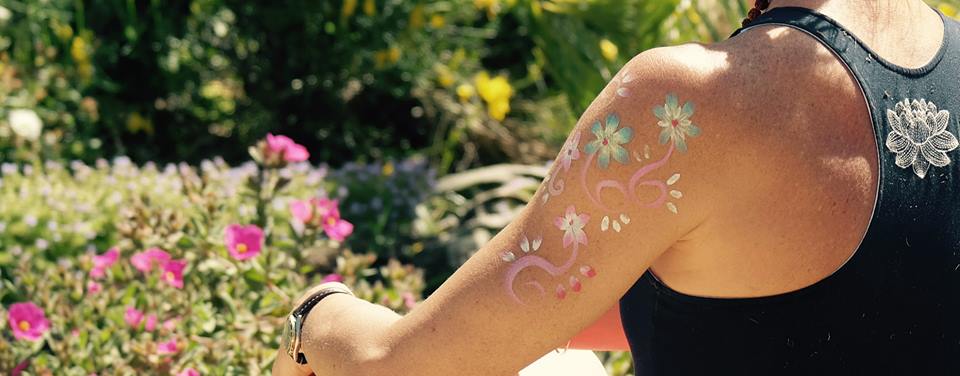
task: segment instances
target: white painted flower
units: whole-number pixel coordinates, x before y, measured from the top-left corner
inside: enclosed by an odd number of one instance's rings
[[[16,109],[10,111],[8,115],[8,120],[11,128],[18,136],[31,140],[36,140],[39,138],[43,125],[41,120],[34,110],[26,109]]]
[[[624,72],[622,75],[615,79],[617,86],[616,94],[621,97],[626,97],[630,96],[630,89],[625,86],[636,78],[632,74],[628,72]]]
[[[950,158],[945,154],[957,148],[960,144],[955,136],[947,129],[950,115],[946,110],[938,110],[936,105],[923,99],[915,100],[904,99],[896,104],[895,111],[887,109],[887,118],[892,130],[887,136],[886,145],[891,151],[897,154],[895,162],[898,167],[906,168],[910,165],[917,176],[924,178],[930,166],[943,167],[951,163]]]
[[[539,237],[531,241],[524,235],[520,245],[521,250],[525,253],[529,253],[536,252],[540,247],[542,243],[542,239],[543,238]]]
[[[565,144],[560,153],[559,159],[564,171],[568,171],[573,161],[579,159],[580,155],[579,148],[580,138],[581,132],[574,132]]]
[[[571,205],[566,210],[564,215],[555,219],[555,224],[560,230],[564,231],[563,240],[564,249],[575,242],[583,245],[587,245],[587,237],[583,229],[589,220],[589,215],[585,214],[577,214],[575,207]]]
[[[666,98],[666,102],[664,106],[659,106],[654,108],[654,113],[659,119],[658,124],[662,129],[659,138],[660,144],[665,144],[669,141],[672,141],[677,150],[684,152],[687,150],[686,141],[686,137],[697,137],[700,133],[700,129],[692,123],[690,119],[694,112],[694,107],[693,103],[688,101],[681,107],[679,104],[677,96],[673,94],[669,94]]]
[[[625,164],[629,161],[629,155],[625,148],[621,145],[628,143],[632,138],[632,129],[628,127],[620,128],[620,118],[614,114],[610,114],[606,119],[603,125],[598,121],[594,123],[591,130],[597,139],[587,144],[584,151],[588,154],[598,153],[598,164],[600,168],[608,168],[611,158],[616,161]]]

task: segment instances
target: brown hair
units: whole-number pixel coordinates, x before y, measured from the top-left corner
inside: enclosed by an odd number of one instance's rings
[[[768,8],[770,4],[770,0],[756,0],[754,7],[749,11],[747,17],[742,22],[742,26],[746,26],[753,21],[762,14],[762,12]]]

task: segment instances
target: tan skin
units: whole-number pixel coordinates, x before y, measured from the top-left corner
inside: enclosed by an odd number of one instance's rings
[[[545,186],[517,219],[483,247],[429,298],[405,317],[346,295],[333,295],[316,306],[308,317],[303,334],[310,368],[293,365],[285,354],[278,355],[273,374],[364,375],[511,375],[549,351],[563,346],[602,317],[615,318],[617,301],[648,268],[673,289],[687,294],[716,297],[756,297],[788,292],[813,284],[836,271],[852,255],[867,228],[875,200],[878,176],[877,148],[862,95],[855,81],[828,50],[800,31],[767,25],[747,32],[740,37],[710,45],[692,44],[649,50],[637,56],[622,69],[632,75],[629,98],[616,98],[617,82],[611,83],[583,115],[573,132],[581,134],[580,149],[595,138],[590,127],[615,112],[633,131],[632,140],[623,146],[632,154],[647,143],[659,157],[667,146],[659,144],[658,118],[651,112],[670,92],[697,105],[692,119],[703,133],[687,140],[689,151],[675,154],[655,176],[662,180],[679,171],[683,197],[677,215],[661,208],[643,208],[612,190],[602,191],[603,204],[620,209],[633,220],[620,233],[600,230],[599,223],[606,210],[593,202],[574,176],[588,161],[585,154],[572,163],[564,192],[541,205]],[[919,0],[880,1],[858,0],[773,0],[771,7],[798,6],[813,8],[839,21],[886,59],[906,67],[921,67],[937,53],[944,32],[939,17]],[[516,248],[524,236],[544,235],[538,255],[559,265],[571,254],[553,220],[569,206],[591,217],[583,229],[588,244],[582,246],[575,265],[590,265],[598,275],[583,279],[583,290],[557,300],[552,293],[557,279],[545,273],[521,272],[514,287],[535,281],[548,287],[545,297],[530,288],[515,289],[524,304],[511,300],[503,283],[511,264],[501,259],[502,251]],[[584,344],[603,349],[623,347],[622,329],[614,318],[592,327]],[[587,181],[628,177],[641,163],[611,163],[608,169],[590,168]],[[640,192],[640,200],[651,200],[655,194]]]

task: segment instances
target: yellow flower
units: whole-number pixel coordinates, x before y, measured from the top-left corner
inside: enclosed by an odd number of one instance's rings
[[[617,58],[618,54],[618,47],[614,43],[607,39],[602,39],[599,44],[602,56],[607,60],[612,62]]]
[[[430,24],[432,28],[437,29],[441,28],[445,26],[445,19],[442,15],[438,14],[434,14],[431,18],[430,20]]]
[[[341,10],[341,14],[343,18],[348,18],[354,14],[356,9],[357,4],[357,0],[343,0],[343,5]]]
[[[376,10],[377,12],[375,0],[365,0],[364,4],[363,5],[363,9],[364,13],[368,16],[372,16],[376,15]]]
[[[89,54],[87,42],[81,37],[78,36],[73,38],[70,49],[72,58],[76,63],[80,64],[89,63]]]
[[[438,81],[442,87],[451,87],[454,83],[454,77],[448,70],[444,69],[439,72],[438,77]]]
[[[392,176],[395,170],[394,164],[392,162],[388,162],[383,166],[382,170],[382,174],[385,176]]]
[[[482,10],[486,10],[489,18],[493,18],[496,14],[500,7],[499,0],[474,0],[474,4],[476,8]]]
[[[417,29],[422,28],[425,22],[424,17],[424,7],[422,4],[418,4],[412,9],[409,20],[409,25],[411,29]]]
[[[954,6],[947,4],[940,4],[937,8],[945,15],[949,17],[956,17],[957,15],[957,10]]]
[[[133,113],[128,116],[126,123],[126,128],[132,133],[138,133],[139,131],[143,131],[148,134],[153,134],[154,129],[151,120],[145,118],[138,113]]]
[[[395,46],[391,46],[388,50],[387,52],[387,56],[390,63],[394,64],[398,62],[400,58],[401,54],[401,49]]]
[[[456,91],[459,98],[462,102],[465,102],[471,98],[472,98],[475,93],[475,89],[472,85],[464,83],[457,86]]]
[[[493,118],[497,120],[503,120],[510,109],[509,101],[513,94],[513,89],[504,75],[499,75],[491,79],[487,72],[480,72],[475,79],[475,83],[480,97],[486,102],[488,109],[488,114]]]
[[[530,4],[531,9],[531,13],[533,17],[539,19],[542,15],[542,8],[539,0],[533,0]]]

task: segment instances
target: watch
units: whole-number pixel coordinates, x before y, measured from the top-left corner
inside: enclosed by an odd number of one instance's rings
[[[352,292],[344,286],[333,286],[324,288],[311,295],[302,303],[291,311],[284,325],[280,345],[295,362],[302,365],[307,363],[306,358],[302,351],[302,343],[301,339],[302,327],[308,313],[316,304],[326,297],[335,294],[341,293],[353,296]]]

